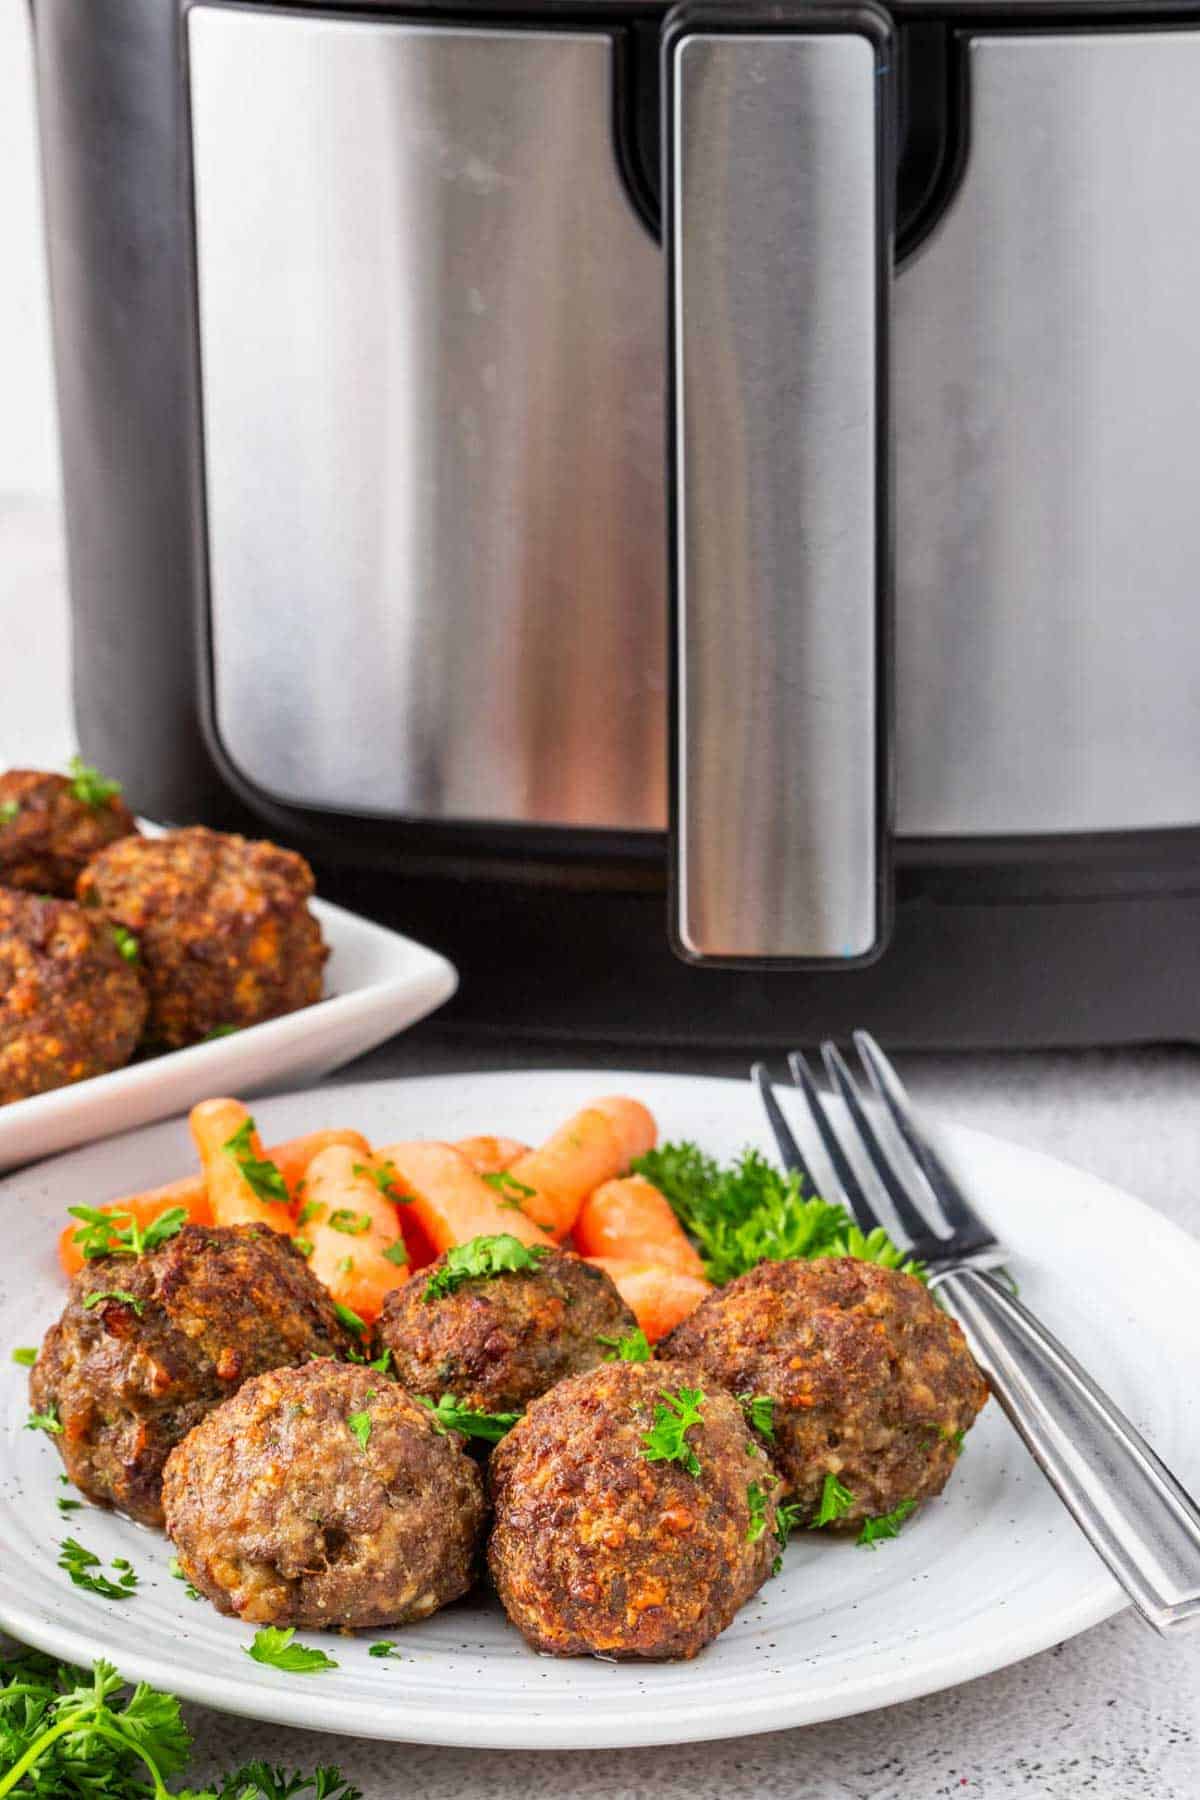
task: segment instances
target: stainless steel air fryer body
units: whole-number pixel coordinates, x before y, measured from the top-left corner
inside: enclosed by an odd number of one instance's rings
[[[760,971],[664,973],[673,1020],[714,1006],[712,1035],[753,1035],[784,993],[830,1017],[923,995],[932,1038],[974,1035],[926,965],[992,943],[979,924],[927,931],[929,906],[1007,907],[1013,980],[1039,983],[1039,910],[1078,903],[1087,948],[1063,994],[1060,1030],[1039,1007],[986,999],[978,1035],[1082,1038],[1190,1029],[1170,1000],[1180,971],[1144,969],[1150,905],[1171,958],[1194,939],[1200,824],[1200,529],[1191,446],[1200,400],[1200,203],[1186,172],[1200,165],[1200,18],[1111,23],[1080,8],[948,6],[943,20],[861,5],[639,7],[615,0],[517,7],[240,5],[208,0],[34,0],[76,626],[76,687],[85,744],[169,816],[234,804],[324,860],[449,883],[445,917],[471,910],[462,881],[554,899],[563,947],[588,935],[582,894],[642,897],[617,934],[644,976],[670,932],[685,958]],[[1124,957],[1115,1014],[1086,992]]]

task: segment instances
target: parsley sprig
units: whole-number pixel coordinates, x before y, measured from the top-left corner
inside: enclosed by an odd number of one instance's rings
[[[451,1294],[467,1281],[476,1278],[491,1278],[505,1272],[520,1272],[536,1268],[541,1258],[548,1253],[546,1246],[525,1244],[510,1233],[478,1236],[447,1251],[441,1266],[432,1273],[426,1283],[422,1297],[427,1302]]]
[[[845,1208],[805,1193],[801,1175],[780,1170],[753,1148],[725,1167],[687,1140],[662,1146],[634,1160],[632,1167],[661,1190],[698,1248],[710,1279],[720,1286],[764,1260],[810,1259],[825,1256],[852,1256],[920,1276],[921,1266],[906,1258],[881,1229],[864,1235]]]
[[[257,1662],[291,1673],[318,1673],[338,1668],[339,1664],[322,1650],[293,1643],[295,1629],[266,1626],[257,1631],[251,1645],[243,1647],[247,1655]]]
[[[750,1426],[769,1441],[774,1441],[774,1411],[775,1401],[771,1396],[742,1393],[736,1395]]]
[[[0,1659],[0,1800],[10,1795],[36,1796],[38,1800],[172,1800],[166,1781],[185,1769],[192,1743],[177,1698],[141,1683],[130,1691],[112,1664],[98,1660],[90,1673],[28,1650],[11,1657]],[[360,1790],[346,1783],[339,1770],[325,1766],[308,1775],[252,1761],[200,1789],[178,1791],[174,1800],[343,1800],[363,1800]]]
[[[768,1495],[762,1486],[756,1481],[752,1481],[747,1485],[746,1494],[749,1512],[749,1522],[745,1537],[747,1543],[754,1543],[762,1537],[766,1529]]]
[[[59,1417],[56,1403],[51,1400],[45,1412],[30,1411],[24,1426],[26,1430],[42,1430],[51,1435],[60,1435],[63,1430]]]
[[[73,1233],[73,1242],[79,1245],[85,1260],[91,1261],[106,1256],[139,1256],[160,1246],[175,1236],[187,1222],[189,1213],[182,1207],[169,1208],[143,1228],[133,1214],[118,1211],[108,1212],[85,1206],[73,1206],[68,1209],[69,1215],[83,1221],[82,1228]]]
[[[222,1146],[223,1151],[232,1157],[254,1195],[264,1203],[288,1205],[290,1198],[285,1180],[278,1166],[269,1159],[255,1156],[252,1140],[256,1128],[253,1118],[248,1116],[236,1132]]]
[[[521,1418],[521,1412],[492,1413],[464,1407],[452,1393],[447,1392],[435,1403],[428,1397],[416,1396],[419,1403],[428,1411],[435,1426],[444,1433],[451,1430],[466,1436],[494,1443],[503,1438]]]
[[[702,1405],[706,1397],[702,1389],[681,1386],[676,1393],[663,1392],[656,1403],[651,1427],[641,1437],[642,1455],[649,1462],[663,1461],[678,1462],[694,1477],[699,1476],[702,1466],[686,1434],[692,1427],[703,1423]]]

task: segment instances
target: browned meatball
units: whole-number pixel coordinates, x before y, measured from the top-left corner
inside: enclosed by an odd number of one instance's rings
[[[109,1071],[126,1063],[137,1045],[147,1013],[147,998],[136,967],[122,956],[108,924],[71,903],[0,888],[0,1105]]]
[[[217,1029],[252,1025],[310,1004],[320,998],[323,966],[328,953],[307,902],[314,890],[312,871],[303,857],[274,845],[195,827],[152,838],[124,839],[95,858],[79,879],[78,896],[136,936],[150,998],[149,1035],[168,1048],[197,1042]]]
[[[30,1379],[35,1410],[56,1416],[61,1429],[53,1435],[69,1475],[85,1495],[148,1524],[162,1524],[161,1473],[169,1452],[200,1420],[251,1376],[282,1365],[345,1353],[352,1341],[323,1289],[289,1239],[261,1225],[229,1228],[185,1225],[172,1239],[139,1257],[106,1256],[87,1263],[72,1279],[70,1298],[61,1318],[48,1332]]]
[[[467,1408],[489,1412],[516,1412],[565,1377],[592,1368],[614,1353],[601,1339],[626,1336],[637,1323],[607,1274],[569,1253],[551,1250],[540,1259],[537,1268],[470,1279],[449,1294],[425,1299],[429,1279],[445,1266],[445,1256],[387,1295],[376,1329],[378,1343],[391,1349],[396,1378],[412,1392],[436,1398],[449,1391]]]
[[[339,1628],[394,1626],[422,1618],[465,1593],[473,1582],[485,1510],[481,1476],[456,1435],[439,1433],[426,1412],[403,1388],[367,1367],[320,1362],[257,1376],[207,1418],[171,1453],[164,1478],[165,1517],[185,1575],[223,1611],[260,1624]]]
[[[774,1402],[771,1450],[804,1522],[817,1515],[827,1475],[833,1475],[854,1500],[834,1523],[845,1528],[939,1493],[953,1470],[962,1438],[987,1398],[987,1389],[957,1322],[939,1308],[928,1291],[915,1277],[845,1256],[811,1261],[763,1262],[708,1298],[658,1346],[663,1356],[693,1358],[711,1379],[735,1394],[769,1396]]]
[[[90,858],[113,841],[137,832],[136,824],[116,785],[97,779],[94,772],[80,769],[73,777],[33,770],[12,770],[0,775],[0,884],[44,894],[73,898],[77,878]]]
[[[737,1402],[688,1364],[617,1362],[568,1379],[537,1400],[494,1452],[490,1466],[496,1520],[488,1554],[492,1575],[509,1618],[537,1650],[562,1655],[594,1654],[617,1658],[690,1658],[717,1636],[768,1575],[776,1551],[774,1495],[777,1483],[768,1459],[751,1437]],[[658,1407],[667,1414],[684,1389],[699,1393],[700,1421],[681,1431],[683,1460],[654,1460],[648,1453]]]

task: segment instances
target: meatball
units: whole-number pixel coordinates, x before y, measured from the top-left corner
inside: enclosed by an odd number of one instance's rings
[[[147,1014],[147,998],[136,967],[123,958],[108,924],[71,903],[0,888],[0,1104],[12,1102],[125,1065],[137,1045]]]
[[[570,1378],[540,1397],[496,1449],[490,1467],[496,1520],[489,1550],[490,1569],[508,1617],[537,1650],[560,1655],[596,1654],[616,1658],[691,1658],[721,1632],[768,1575],[776,1552],[774,1495],[778,1483],[768,1459],[752,1439],[736,1399],[706,1381],[694,1364],[616,1362]],[[671,1400],[679,1402],[686,1389],[698,1395],[699,1422],[673,1434]],[[676,1447],[684,1460],[655,1460],[650,1435]],[[653,1428],[665,1418],[666,1433]]]
[[[958,1325],[915,1277],[857,1259],[841,1258],[762,1263],[703,1301],[659,1346],[662,1355],[693,1358],[709,1377],[735,1394],[769,1396],[774,1402],[770,1447],[803,1523],[816,1517],[829,1474],[854,1497],[835,1524],[846,1527],[940,1493],[953,1469],[964,1434],[987,1398],[987,1388]]]
[[[137,833],[132,814],[121,799],[118,784],[102,782],[81,767],[73,778],[35,770],[12,770],[0,775],[0,884],[53,896],[74,898],[76,880],[91,857],[116,840]]]
[[[78,896],[136,936],[150,1000],[149,1029],[153,1040],[172,1048],[199,1041],[218,1028],[240,1028],[293,1011],[320,998],[323,966],[328,953],[307,902],[314,890],[313,873],[303,857],[274,845],[195,827],[152,838],[126,838],[95,857],[79,878]]]
[[[345,1353],[352,1341],[327,1295],[289,1239],[263,1226],[208,1227],[186,1225],[164,1244],[136,1258],[116,1255],[89,1261],[73,1278],[67,1307],[47,1334],[30,1379],[34,1409],[55,1415],[62,1429],[53,1436],[69,1475],[86,1496],[148,1524],[162,1524],[161,1475],[169,1452],[194,1426],[252,1375],[281,1366]]]
[[[594,1368],[613,1352],[602,1340],[623,1336],[636,1329],[636,1320],[607,1275],[571,1253],[553,1250],[541,1257],[535,1269],[471,1278],[450,1293],[426,1300],[427,1280],[445,1266],[445,1256],[387,1295],[376,1329],[378,1343],[391,1351],[397,1379],[414,1393],[436,1397],[447,1391],[469,1409],[491,1412],[518,1412],[564,1377]]]
[[[404,1388],[363,1366],[317,1362],[300,1369],[278,1369],[257,1377],[204,1419],[169,1456],[164,1479],[165,1518],[185,1574],[220,1610],[260,1624],[339,1628],[393,1626],[423,1618],[467,1592],[473,1581],[485,1512],[481,1475],[455,1434],[443,1434]]]

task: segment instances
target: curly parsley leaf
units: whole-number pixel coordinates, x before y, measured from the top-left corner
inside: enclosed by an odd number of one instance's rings
[[[85,763],[78,754],[71,756],[68,767],[70,778],[70,792],[78,801],[94,809],[107,804],[112,799],[120,795],[122,788],[120,781],[103,777],[95,766]]]
[[[16,1346],[11,1353],[11,1360],[14,1364],[25,1367],[31,1367],[37,1362],[38,1350],[33,1346]]]
[[[685,1433],[694,1426],[703,1423],[702,1405],[706,1397],[702,1389],[681,1386],[675,1394],[663,1392],[656,1403],[651,1428],[641,1437],[642,1455],[649,1462],[663,1461],[678,1462],[694,1477],[700,1474],[699,1460]]]
[[[25,1422],[24,1430],[41,1430],[53,1435],[62,1435],[63,1428],[58,1416],[57,1405],[52,1401],[44,1413],[31,1410]]]
[[[754,1543],[762,1537],[766,1529],[768,1495],[759,1483],[752,1481],[747,1485],[746,1494],[749,1512],[749,1522],[745,1537],[746,1543]]]
[[[295,1628],[281,1628],[266,1626],[257,1631],[251,1645],[243,1647],[247,1655],[257,1662],[291,1673],[318,1673],[340,1666],[322,1650],[294,1644]]]
[[[432,1422],[442,1433],[452,1430],[466,1436],[494,1443],[500,1441],[522,1416],[520,1412],[491,1413],[463,1407],[452,1393],[447,1392],[435,1403],[425,1396],[415,1396],[420,1404],[430,1413]]]
[[[854,1494],[831,1473],[827,1473],[824,1478],[820,1503],[816,1514],[809,1525],[812,1530],[835,1522],[844,1516],[854,1504]]]
[[[266,1204],[289,1204],[290,1198],[286,1183],[281,1171],[272,1160],[255,1155],[252,1139],[255,1131],[254,1119],[248,1116],[236,1132],[222,1146],[223,1151],[231,1156],[254,1195]]]
[[[903,1524],[916,1508],[917,1502],[912,1498],[903,1499],[890,1513],[866,1519],[856,1540],[857,1544],[870,1547],[882,1541],[897,1537]]]
[[[102,1564],[99,1556],[88,1550],[71,1536],[61,1541],[57,1566],[68,1574],[74,1585],[108,1599],[121,1600],[130,1598],[138,1583],[138,1579],[127,1559],[115,1558],[111,1566],[119,1572],[116,1583],[100,1572]]]
[[[130,1691],[112,1665],[98,1660],[91,1673],[28,1650],[0,1660],[0,1797],[34,1795],[37,1800],[167,1800],[166,1780],[185,1768],[192,1744],[176,1698],[141,1683]],[[361,1791],[347,1784],[336,1768],[322,1768],[309,1775],[250,1762],[205,1788],[174,1790],[174,1800],[360,1800]]]
[[[107,1290],[93,1290],[84,1297],[82,1305],[85,1310],[91,1310],[102,1303],[111,1300],[131,1307],[138,1318],[144,1315],[145,1306],[142,1300],[127,1290],[121,1289],[109,1289]]]
[[[708,1277],[720,1286],[764,1260],[784,1260],[851,1255],[920,1276],[921,1267],[903,1255],[881,1230],[864,1236],[844,1207],[804,1193],[804,1181],[798,1173],[781,1171],[756,1149],[746,1149],[736,1161],[723,1166],[688,1140],[664,1145],[634,1160],[632,1166],[663,1193],[700,1252]]]
[[[610,1347],[605,1356],[604,1361],[648,1362],[652,1355],[651,1347],[644,1331],[639,1327],[622,1336],[597,1334],[596,1342]]]
[[[106,1256],[138,1256],[159,1247],[176,1235],[188,1221],[188,1212],[182,1207],[169,1208],[143,1228],[132,1214],[119,1211],[108,1212],[85,1206],[75,1206],[68,1209],[69,1215],[83,1221],[82,1227],[73,1234],[73,1242],[79,1245],[85,1260],[91,1261]]]
[[[451,1294],[467,1281],[476,1278],[491,1278],[505,1272],[520,1272],[536,1268],[541,1258],[548,1253],[547,1246],[525,1244],[510,1233],[478,1236],[445,1252],[441,1267],[434,1270],[427,1281],[422,1297],[425,1302]]]

